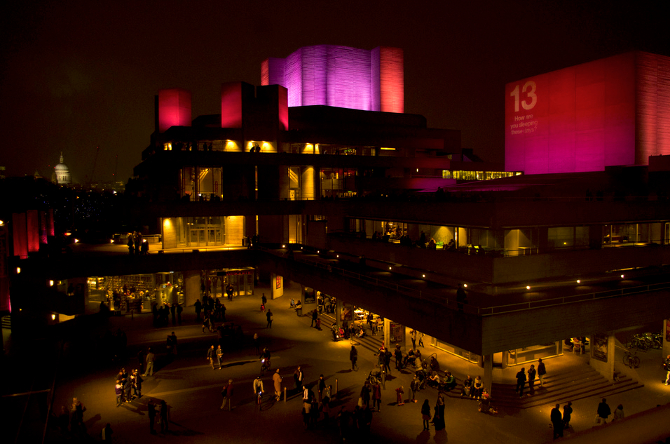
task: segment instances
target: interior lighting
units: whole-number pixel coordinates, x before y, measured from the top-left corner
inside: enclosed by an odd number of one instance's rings
[[[49,286],[53,286],[54,285],[54,281],[53,280],[49,280]]]
[[[468,286],[467,284],[463,284],[466,289]]]
[[[427,276],[424,274],[421,276],[424,278]]]
[[[114,239],[110,239],[110,243],[113,244],[114,243]]]
[[[580,284],[581,282],[581,280],[577,280],[577,283]]]
[[[79,243],[79,239],[76,239],[75,237],[74,242],[75,243]]]
[[[339,253],[337,256],[336,254],[336,258],[339,258]]]
[[[21,269],[22,268],[18,267],[16,269],[16,274],[20,274],[21,273]]]
[[[282,245],[282,248],[285,248],[285,245]]]
[[[4,221],[2,220],[0,220],[0,226],[4,226]]]
[[[530,286],[526,286],[526,289],[529,290],[532,288]]]
[[[624,278],[624,274],[622,274],[619,276],[623,279]]]
[[[391,268],[393,267],[389,266],[389,270],[393,269]]]
[[[54,320],[56,319],[56,315],[54,314],[51,315],[53,321]]]

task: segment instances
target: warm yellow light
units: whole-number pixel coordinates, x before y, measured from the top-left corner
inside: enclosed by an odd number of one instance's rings
[[[416,172],[419,172],[419,169],[417,167]]]
[[[16,269],[16,274],[20,274],[21,273],[21,269],[22,268],[18,267]]]
[[[49,286],[53,286],[54,285],[54,281],[53,280],[49,280]]]
[[[163,223],[164,227],[170,227],[171,223],[171,220],[169,219],[165,219]]]
[[[270,143],[264,142],[262,144],[262,149],[270,149],[271,147]]]
[[[79,243],[79,240],[75,238],[74,241],[74,243]]]
[[[393,267],[389,266],[389,270],[392,270],[392,268]]]
[[[581,282],[581,280],[577,280],[577,283],[580,284]]]
[[[0,220],[0,226],[4,226],[4,221],[2,220]]]
[[[622,280],[624,277],[624,276],[622,273],[621,276]]]
[[[464,287],[466,288],[469,286],[466,284],[464,284]]]
[[[530,286],[526,286],[526,289],[529,290],[532,288]]]
[[[387,147],[382,147],[379,149],[384,150],[391,151],[395,151],[395,148]]]
[[[285,245],[282,245],[282,248],[285,248]]]
[[[421,276],[424,278],[427,276],[424,274]]]
[[[112,239],[110,239],[110,243],[113,244],[114,242],[114,240]]]
[[[339,255],[336,255],[336,258],[339,258]]]
[[[54,320],[56,319],[56,315],[54,314],[51,315],[53,321]]]

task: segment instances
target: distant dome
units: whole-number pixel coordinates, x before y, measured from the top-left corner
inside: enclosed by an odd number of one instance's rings
[[[67,185],[71,183],[71,178],[70,174],[69,169],[63,162],[63,155],[61,151],[60,159],[60,163],[55,166],[55,180],[57,184],[62,185]]]

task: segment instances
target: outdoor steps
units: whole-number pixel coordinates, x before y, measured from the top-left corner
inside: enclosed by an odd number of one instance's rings
[[[584,366],[577,369],[553,375],[547,375],[544,379],[544,387],[539,388],[539,380],[536,379],[534,396],[528,396],[528,385],[526,384],[523,398],[519,398],[515,390],[516,384],[493,384],[491,393],[493,404],[497,407],[504,407],[522,409],[545,405],[562,404],[580,399],[591,397],[604,397],[634,389],[644,387],[624,374],[619,374],[619,380],[613,383],[609,381],[588,365]],[[450,397],[460,397],[462,384],[460,383],[453,391],[446,394]]]
[[[363,338],[340,339],[340,341],[351,341],[351,344],[357,347],[362,347],[376,353],[378,352],[383,344],[383,335],[380,334],[374,335],[367,334],[367,329],[366,334]],[[322,329],[326,330],[330,330],[335,321],[331,314],[323,313],[319,315],[322,322]]]

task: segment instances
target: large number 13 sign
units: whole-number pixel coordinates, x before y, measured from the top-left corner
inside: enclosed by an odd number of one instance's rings
[[[514,112],[519,112],[519,105],[520,103],[524,110],[531,110],[535,106],[537,102],[536,88],[536,84],[533,80],[529,80],[524,84],[522,88],[518,85],[514,88],[514,90],[509,94],[514,97]],[[522,94],[526,96],[520,101],[520,96]]]

